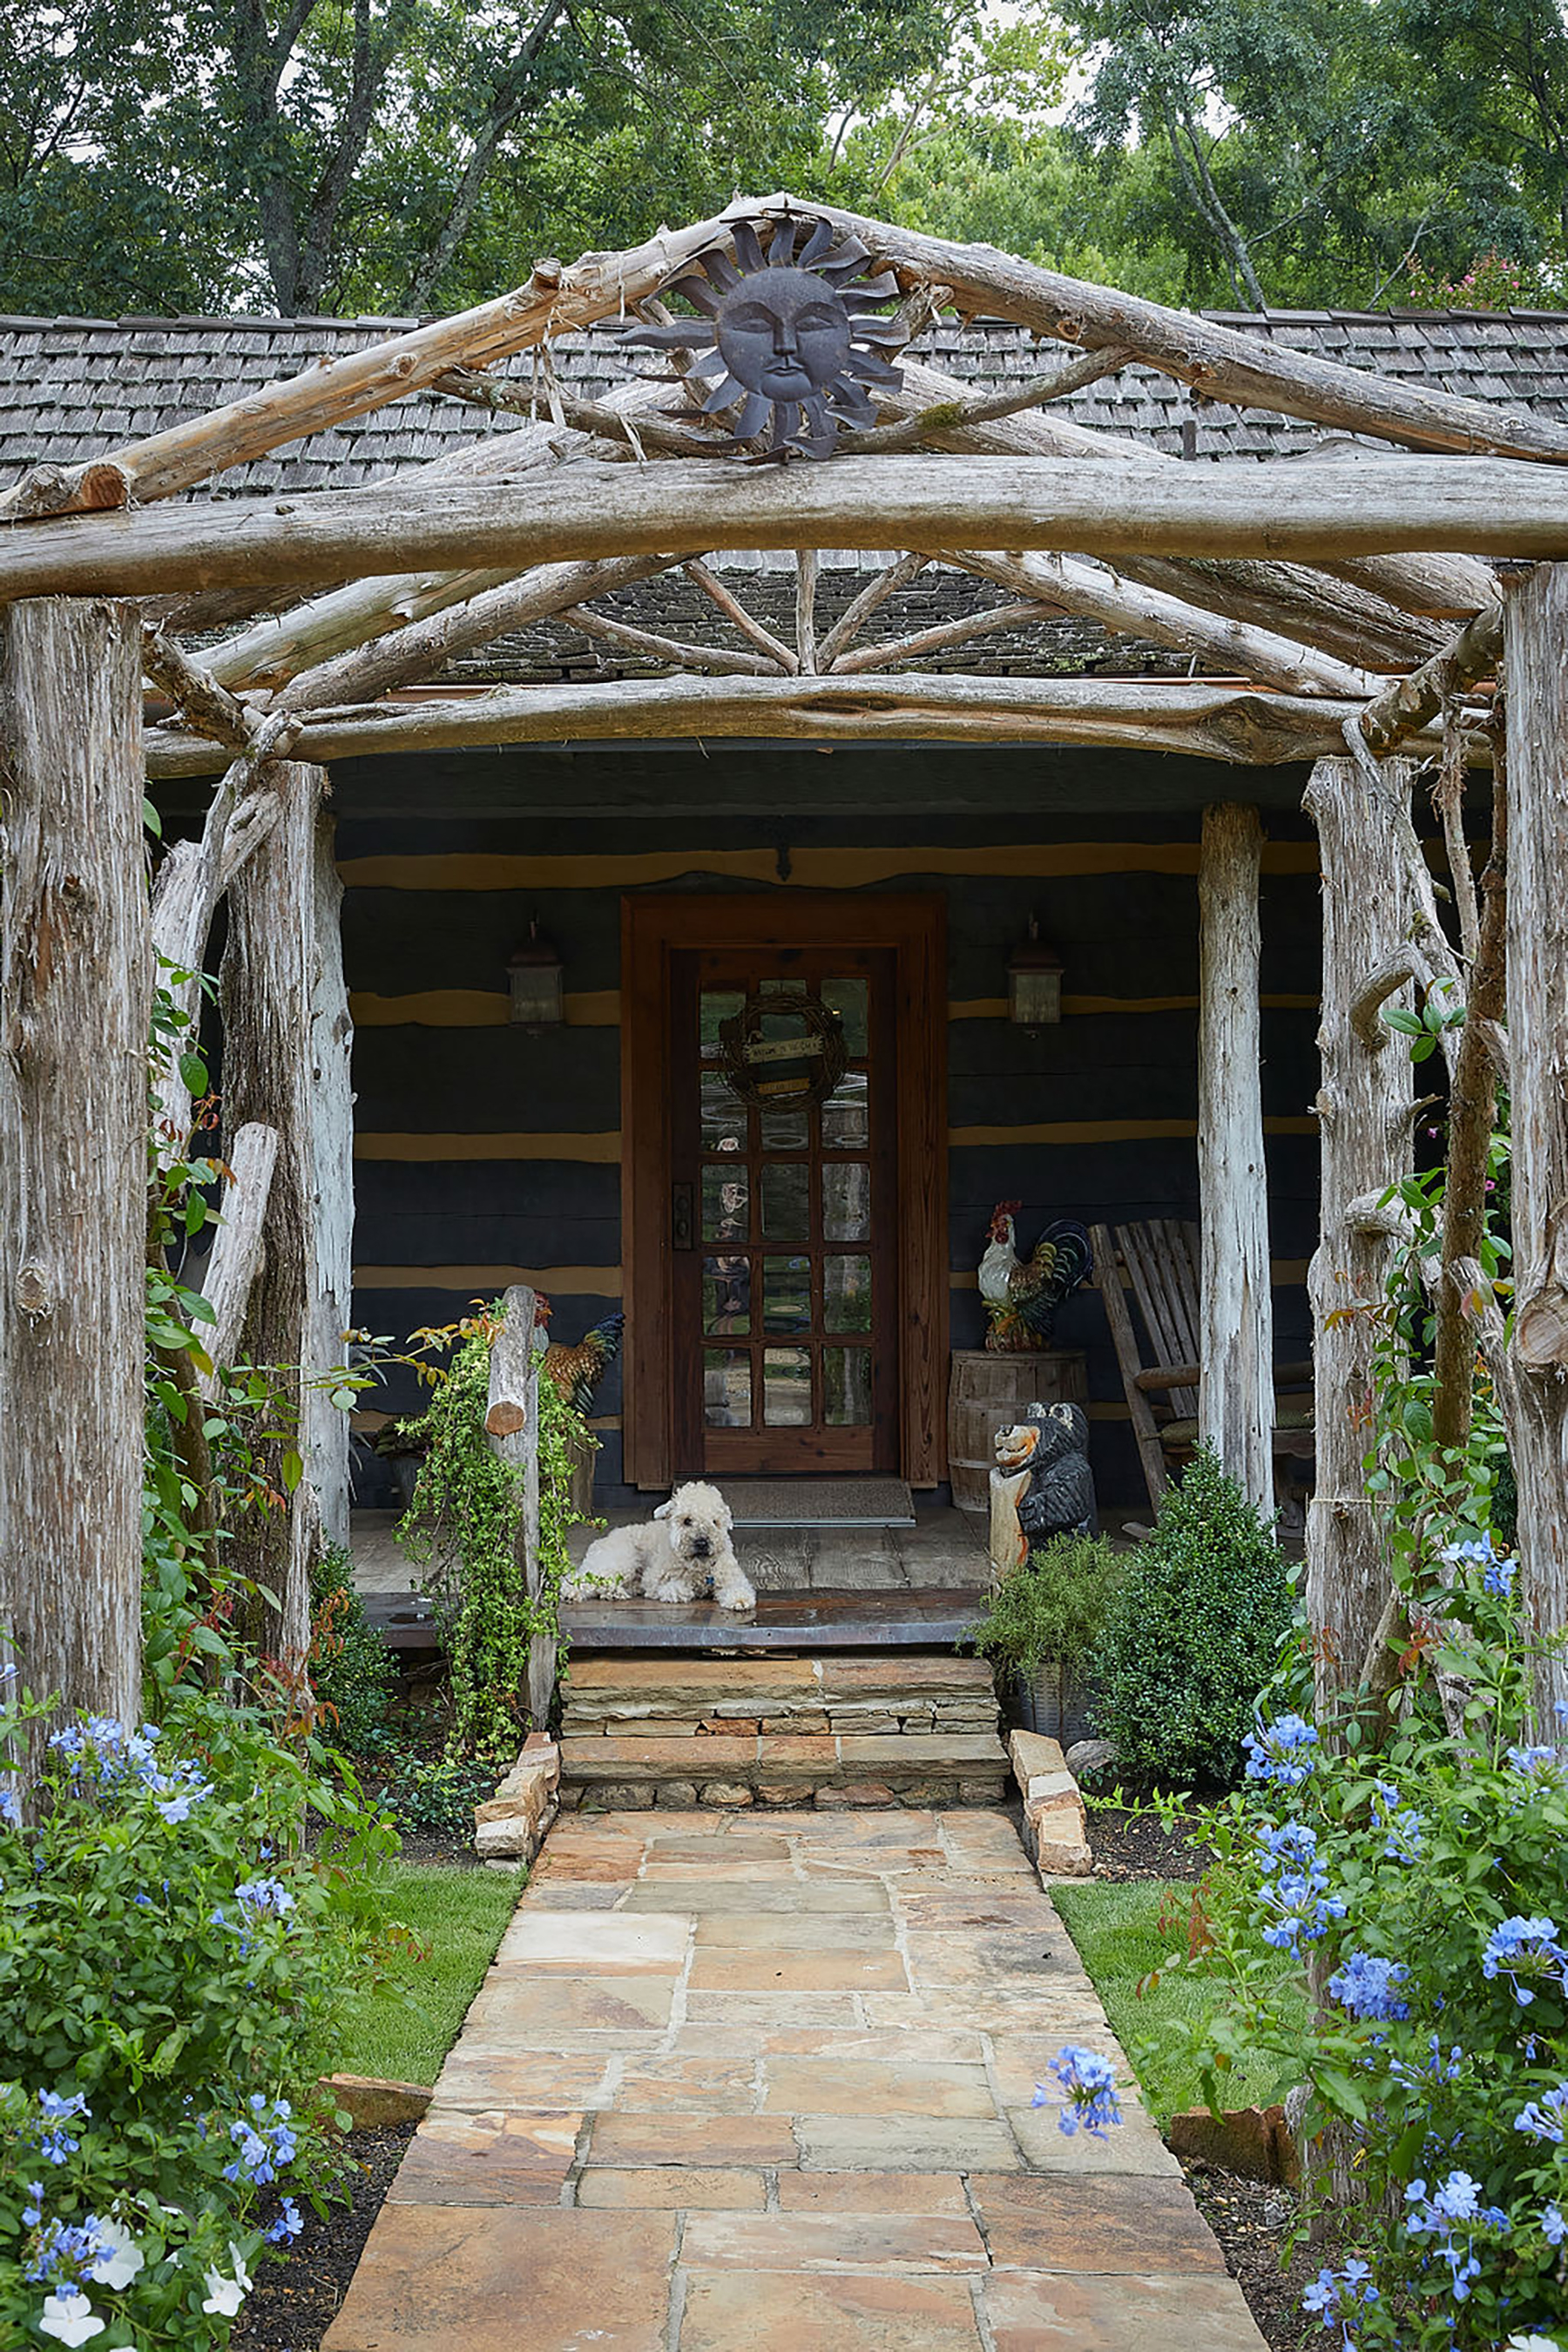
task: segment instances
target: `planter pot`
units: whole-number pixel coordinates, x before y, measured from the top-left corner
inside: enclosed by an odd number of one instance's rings
[[[1014,1677],[1013,1704],[1020,1727],[1037,1735],[1057,1739],[1064,1749],[1091,1734],[1089,1712],[1095,1693],[1081,1670],[1047,1660],[1032,1677],[1020,1673]]]

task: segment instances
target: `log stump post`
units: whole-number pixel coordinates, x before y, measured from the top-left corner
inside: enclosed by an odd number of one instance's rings
[[[285,1414],[294,1417],[305,1445],[305,1371],[311,1361],[311,1291],[316,1255],[316,1176],[312,1053],[317,826],[324,778],[320,768],[280,761],[270,771],[281,805],[278,823],[229,885],[229,932],[220,975],[225,1126],[231,1137],[253,1122],[273,1129],[279,1140],[267,1211],[263,1263],[250,1295],[241,1346],[242,1359],[272,1371]],[[289,1496],[286,1512],[246,1524],[228,1550],[233,1564],[279,1598],[280,1608],[264,1607],[258,1629],[259,1646],[289,1677],[303,1673],[310,1644],[310,1570],[321,1536],[320,1508],[309,1479],[302,1477]],[[282,1445],[269,1446],[272,1486],[283,1493]]]
[[[1510,590],[1505,623],[1510,824],[1506,969],[1512,1127],[1512,1224],[1515,1308],[1511,1346],[1510,1435],[1519,1496],[1518,1548],[1521,1592],[1538,1633],[1552,1634],[1568,1623],[1568,564],[1542,564]],[[1535,1674],[1539,1737],[1555,1739],[1554,1702],[1568,1698],[1568,1667],[1562,1659],[1541,1658]]]
[[[1273,1510],[1273,1324],[1260,1063],[1260,928],[1258,897],[1263,828],[1255,807],[1218,803],[1204,811],[1199,872],[1200,965],[1198,1150],[1201,1226],[1199,1433],[1255,1507],[1267,1516]]]
[[[500,1459],[521,1473],[522,1493],[514,1545],[519,1579],[529,1601],[537,1602],[543,1590],[540,1546],[539,1408],[539,1354],[536,1339],[536,1294],[529,1286],[515,1285],[504,1293],[504,1322],[492,1342],[486,1430]],[[531,1641],[526,1696],[531,1728],[547,1730],[556,1680],[558,1643],[550,1633],[535,1633]]]
[[[153,964],[143,862],[140,618],[133,609],[104,602],[53,600],[16,604],[0,619],[0,725],[4,740],[4,841],[0,887],[0,1624],[33,1691],[132,1724],[139,1708],[149,1040]]]
[[[1357,1682],[1391,1588],[1378,1510],[1364,1488],[1364,1459],[1372,1441],[1373,1314],[1383,1300],[1392,1246],[1389,1235],[1352,1213],[1357,1202],[1377,1197],[1412,1168],[1413,1065],[1403,1043],[1374,1022],[1382,1002],[1410,1003],[1409,988],[1395,977],[1409,934],[1408,906],[1389,868],[1386,832],[1362,773],[1348,758],[1317,762],[1303,802],[1319,835],[1322,880],[1321,1082],[1317,1099],[1321,1156],[1320,1238],[1307,1277],[1313,1320],[1316,1479],[1307,1519],[1307,1600],[1321,1706]],[[1409,769],[1393,764],[1386,789],[1409,791]]]

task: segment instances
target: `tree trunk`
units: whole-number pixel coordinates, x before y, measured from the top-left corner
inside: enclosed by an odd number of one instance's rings
[[[1507,758],[1510,804],[1507,1001],[1511,1070],[1513,1262],[1515,1308],[1510,1356],[1513,1404],[1510,1432],[1518,1489],[1520,1584],[1538,1635],[1552,1634],[1568,1623],[1568,678],[1563,650],[1568,639],[1568,569],[1542,565],[1510,592],[1506,614]],[[1538,1660],[1535,1678],[1540,1737],[1556,1738],[1552,1706],[1568,1696],[1568,1665],[1561,1656]]]
[[[314,843],[311,1054],[315,1220],[313,1240],[309,1367],[318,1378],[344,1361],[352,1311],[353,1198],[353,1098],[351,1082],[353,1029],[342,957],[341,918],[342,889],[334,861],[335,822],[323,807],[317,816]],[[306,1476],[317,1495],[325,1538],[330,1545],[347,1548],[350,1528],[348,1417],[324,1389],[316,1386],[307,1392],[303,1432]]]
[[[0,890],[0,1619],[27,1684],[39,1696],[60,1692],[67,1706],[135,1722],[140,1696],[141,1513],[143,1457],[148,1079],[152,963],[142,848],[140,622],[135,611],[98,603],[18,605],[0,626],[0,701],[5,782]]]
[[[226,1129],[232,1135],[252,1121],[272,1128],[279,1139],[267,1220],[265,1263],[251,1292],[242,1349],[247,1361],[268,1369],[276,1383],[281,1417],[299,1429],[298,1451],[305,1445],[303,1371],[311,1360],[311,1270],[315,1263],[316,1173],[312,1078],[316,826],[324,779],[318,768],[280,761],[271,770],[282,808],[276,826],[235,879],[229,893],[229,932],[221,974]],[[258,1645],[288,1678],[302,1674],[310,1640],[309,1573],[317,1517],[309,1484],[301,1478],[280,1510],[244,1521],[227,1552],[232,1563],[278,1599],[279,1607],[264,1604],[258,1621]],[[270,1441],[266,1449],[271,1486],[286,1494],[283,1444]]]
[[[1321,1131],[1321,1238],[1308,1274],[1314,1328],[1316,1480],[1307,1524],[1307,1597],[1321,1707],[1357,1683],[1388,1596],[1390,1580],[1378,1511],[1364,1487],[1363,1462],[1372,1442],[1372,1355],[1392,1247],[1390,1237],[1350,1214],[1356,1201],[1379,1196],[1413,1165],[1410,1107],[1414,1097],[1411,1058],[1393,1034],[1373,1030],[1368,1044],[1352,1016],[1372,974],[1397,971],[1408,931],[1408,902],[1388,867],[1385,826],[1353,761],[1323,759],[1314,768],[1304,803],[1319,833],[1322,870],[1323,949],[1320,1045],[1322,1076],[1317,1104]],[[1391,982],[1385,999],[1408,1003],[1408,987]],[[1390,772],[1408,796],[1408,772],[1394,766]]]
[[[538,1602],[543,1586],[540,1554],[539,1414],[539,1369],[535,1334],[536,1296],[531,1286],[510,1286],[504,1296],[505,1321],[493,1341],[486,1428],[500,1458],[522,1473],[522,1497],[514,1543],[519,1577],[530,1601]],[[531,1643],[527,1675],[527,1701],[531,1728],[548,1728],[555,1683],[558,1643],[550,1633],[535,1633]]]
[[[1260,1067],[1260,936],[1258,893],[1263,830],[1256,808],[1215,803],[1205,809],[1198,883],[1201,940],[1198,1096],[1198,1147],[1201,1235],[1199,1431],[1253,1505],[1267,1517],[1273,1511],[1273,1326]]]
[[[227,1151],[229,1172],[221,1198],[219,1223],[202,1286],[215,1319],[201,1336],[215,1370],[201,1379],[201,1393],[208,1401],[216,1394],[223,1374],[237,1361],[250,1296],[263,1257],[273,1174],[279,1152],[279,1134],[269,1127],[252,1122],[232,1134]]]

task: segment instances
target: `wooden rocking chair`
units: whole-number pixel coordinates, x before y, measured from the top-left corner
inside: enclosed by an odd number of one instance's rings
[[[1190,1459],[1197,1442],[1199,1359],[1199,1229],[1195,1223],[1162,1219],[1114,1228],[1100,1225],[1090,1228],[1098,1286],[1101,1294],[1152,1506],[1157,1506],[1173,1470]],[[1299,1511],[1305,1486],[1285,1467],[1289,1462],[1310,1460],[1314,1451],[1310,1363],[1277,1366],[1275,1425],[1272,1433],[1277,1497],[1290,1516]],[[1144,1362],[1122,1278],[1123,1268],[1149,1342],[1152,1360]]]

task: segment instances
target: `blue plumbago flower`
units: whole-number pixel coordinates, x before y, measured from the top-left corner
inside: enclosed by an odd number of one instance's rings
[[[30,2229],[37,2226],[42,2219],[42,2203],[45,2193],[44,2184],[39,2180],[27,2184],[26,2193],[28,2201],[24,2208],[22,2217],[24,2226]]]
[[[1378,2290],[1371,2281],[1370,2265],[1361,2259],[1351,2259],[1340,2273],[1326,2265],[1302,2295],[1303,2309],[1319,2317],[1322,2327],[1341,2329],[1341,2352],[1356,2352],[1355,2340],[1350,2330],[1357,2307],[1365,2307],[1378,2301]]]
[[[1316,1729],[1297,1714],[1288,1714],[1262,1730],[1261,1735],[1247,1734],[1242,1742],[1247,1753],[1247,1777],[1296,1787],[1306,1780],[1313,1767],[1314,1759],[1308,1751],[1318,1742]]]
[[[1393,1783],[1380,1781],[1375,1784],[1373,1806],[1374,1818],[1385,1831],[1384,1856],[1409,1865],[1420,1860],[1421,1818],[1416,1809],[1400,1807],[1400,1791]]]
[[[269,2103],[258,2093],[249,2099],[250,2116],[237,2118],[230,2125],[228,2137],[239,2152],[223,2169],[223,2178],[236,2183],[243,2179],[255,2186],[268,2186],[277,2179],[278,2170],[292,2162],[297,2153],[297,2140],[291,2126],[291,2105],[281,2097]]]
[[[284,2198],[278,2216],[263,2233],[268,2242],[275,2244],[291,2241],[302,2231],[304,2225],[303,2220],[293,2199]]]
[[[236,1889],[236,1900],[244,1907],[258,1915],[269,1914],[282,1918],[295,1907],[295,1897],[280,1881],[275,1878],[258,1877],[240,1884]]]
[[[1122,2114],[1115,2094],[1115,2073],[1110,2061],[1079,2045],[1064,2045],[1049,2068],[1067,2096],[1059,2101],[1043,2085],[1037,2085],[1033,2105],[1058,2105],[1058,2128],[1064,2136],[1072,2137],[1081,2127],[1099,2139],[1107,2137],[1106,2126],[1121,2124]]]
[[[68,2126],[73,2121],[89,2116],[90,2113],[85,2095],[77,2094],[67,2095],[44,2091],[37,2094],[37,2102],[43,2120],[38,2138],[38,2150],[45,2160],[57,2166],[64,2165],[70,2155],[79,2148],[79,2140],[69,2133]]]
[[[1479,2231],[1505,2234],[1510,2227],[1509,2217],[1500,2208],[1482,2206],[1479,2184],[1467,2173],[1455,2169],[1429,2196],[1425,2179],[1413,2180],[1405,2190],[1406,2209],[1403,2223],[1408,2235],[1431,2239],[1433,2253],[1448,2266],[1451,2292],[1456,2302],[1466,2302],[1481,2267],[1474,2247]]]
[[[1410,2017],[1409,2003],[1397,1997],[1394,1988],[1406,1979],[1409,1972],[1405,1965],[1354,1950],[1329,1979],[1327,1990],[1353,2017],[1394,2022]]]
[[[1491,1931],[1483,1952],[1482,1974],[1489,1981],[1504,1977],[1511,1986],[1517,2005],[1527,2006],[1534,2000],[1536,1992],[1520,1979],[1525,1975],[1568,1987],[1568,1955],[1557,1942],[1555,1921],[1543,1915],[1531,1917],[1511,1916]]]
[[[79,2293],[100,2264],[111,2257],[114,2249],[94,2216],[89,2215],[79,2224],[67,2224],[55,2218],[42,2229],[24,2275],[30,2284],[48,2284],[58,2292]]]
[[[1561,2247],[1568,2237],[1568,2224],[1556,2203],[1550,2203],[1544,2207],[1541,2218],[1541,2225],[1548,2242],[1553,2248]]]
[[[1284,1872],[1275,1883],[1265,1882],[1259,1891],[1264,1908],[1259,1916],[1263,1939],[1275,1948],[1299,1954],[1302,1944],[1320,1940],[1330,1924],[1347,1916],[1343,1899],[1328,1894],[1329,1875],[1323,1864],[1313,1862],[1306,1872]]]
[[[1559,2145],[1564,2141],[1564,2122],[1568,2113],[1568,2082],[1563,2082],[1544,2095],[1541,2101],[1531,2101],[1516,2117],[1514,2128],[1535,2138]]]
[[[13,1827],[20,1827],[22,1823],[22,1811],[19,1799],[15,1790],[9,1788],[0,1788],[0,1821]]]
[[[1259,1844],[1272,1863],[1292,1864],[1302,1870],[1310,1869],[1317,1858],[1317,1832],[1309,1823],[1291,1822],[1281,1826],[1263,1829],[1259,1833]]]

